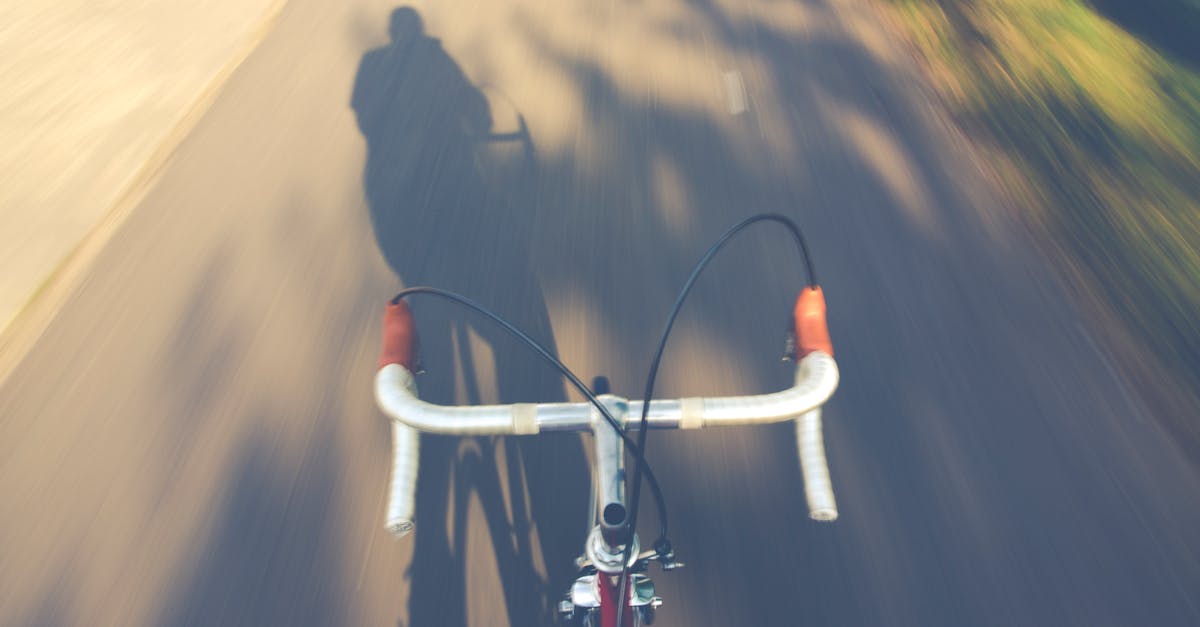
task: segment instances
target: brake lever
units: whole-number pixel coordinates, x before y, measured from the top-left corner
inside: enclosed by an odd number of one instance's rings
[[[663,538],[655,542],[653,550],[654,557],[660,563],[660,567],[665,571],[668,571],[683,567],[685,564],[676,560],[673,548],[669,541]]]

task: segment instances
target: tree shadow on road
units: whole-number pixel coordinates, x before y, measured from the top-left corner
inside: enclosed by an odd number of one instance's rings
[[[580,300],[606,353],[587,357],[606,366],[617,394],[636,394],[670,301],[704,246],[735,221],[758,212],[796,216],[808,231],[829,296],[844,385],[826,412],[835,485],[845,486],[846,519],[831,529],[806,524],[789,426],[655,438],[652,447],[671,510],[675,545],[699,567],[657,578],[671,614],[707,624],[867,624],[932,625],[1067,622],[1068,606],[1085,605],[1094,586],[1108,592],[1106,611],[1126,612],[1152,590],[1121,575],[1099,576],[1117,555],[1095,556],[1088,543],[1132,522],[1130,510],[1114,511],[1117,493],[1091,483],[1073,490],[1086,507],[1107,512],[1104,521],[1032,530],[1011,511],[1058,512],[1060,496],[1084,470],[1057,454],[1055,443],[1110,398],[1072,399],[1063,408],[1021,392],[1031,385],[1030,364],[1071,363],[1062,333],[1039,319],[1040,296],[1022,283],[1031,267],[1026,253],[982,226],[985,200],[968,195],[984,188],[957,180],[971,165],[944,140],[889,61],[837,29],[796,31],[715,2],[694,1],[675,23],[664,19],[662,40],[697,46],[715,80],[730,67],[753,78],[747,112],[730,119],[706,109],[699,89],[682,106],[654,81],[697,68],[622,67],[615,37],[590,49],[518,5],[507,18],[504,36],[528,48],[579,104],[561,147],[542,148],[527,204],[512,204],[477,172],[468,135],[487,131],[490,116],[455,62],[433,61],[428,67],[454,67],[428,86],[446,105],[414,108],[403,90],[380,91],[390,116],[373,123],[355,106],[369,148],[365,188],[380,247],[405,284],[432,283],[482,296],[543,340],[552,337],[545,301]],[[658,392],[665,396],[762,392],[787,386],[790,371],[774,362],[800,274],[784,239],[757,232],[727,249],[698,285],[674,336]],[[489,472],[500,463],[489,440],[457,445],[430,436],[418,504],[418,537],[426,515],[444,527],[448,507],[461,517],[465,486],[479,490],[502,576],[532,572],[505,537],[508,522],[489,501],[503,485],[481,475],[460,484],[457,473]],[[422,385],[422,395],[440,402],[482,399],[487,376],[455,382],[455,367],[473,371],[469,337],[476,333],[492,350],[500,399],[562,397],[560,385],[508,380],[506,342],[448,310],[421,304],[433,325],[422,352],[433,374]],[[418,542],[412,572],[412,623],[463,624],[463,538],[438,530]],[[536,624],[544,614],[515,615],[514,600],[537,597],[543,608],[570,578],[552,568],[577,552],[583,529],[567,528],[566,538],[541,548],[551,566],[548,583],[506,595],[512,624]],[[595,24],[628,25],[636,8],[589,6]],[[583,511],[581,502],[532,516],[542,533]],[[817,24],[845,9],[845,3],[801,2]],[[379,85],[421,80],[416,66],[395,61],[396,74]],[[774,119],[753,97],[766,91],[788,109]],[[587,480],[581,462],[555,483],[568,489]],[[431,139],[403,128],[433,114]],[[767,139],[797,148],[787,159],[763,149]],[[536,473],[526,452],[524,474],[531,481],[560,467],[547,463]],[[755,576],[721,577],[712,574],[734,562]],[[1061,585],[1070,602],[1045,596],[1048,580]],[[1143,560],[1129,570],[1148,583],[1155,571]],[[637,43],[647,59],[656,52],[653,32]],[[402,57],[396,43],[363,59]],[[559,492],[529,493],[533,507]],[[1052,574],[1035,579],[1021,575],[1028,566]],[[1062,478],[1038,485],[1039,471]]]
[[[311,456],[293,478],[281,471],[278,451],[273,451],[268,434],[257,432],[244,441],[234,460],[219,521],[205,542],[185,585],[181,585],[157,623],[164,625],[261,624],[327,625],[339,623],[349,612],[336,578],[343,560],[337,540],[339,517],[335,508],[337,467],[344,457],[334,435],[334,416],[328,414],[317,421],[320,430]],[[279,594],[263,594],[263,590],[276,590]]]
[[[1091,4],[1103,15],[1153,48],[1188,65],[1194,71],[1200,71],[1200,4],[1192,0],[1091,0]]]

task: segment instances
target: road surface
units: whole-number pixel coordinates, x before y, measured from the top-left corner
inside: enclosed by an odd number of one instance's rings
[[[789,2],[422,2],[395,13],[388,2],[291,0],[271,34],[235,75],[35,345],[0,388],[0,624],[239,625],[528,625],[549,623],[586,530],[587,442],[570,434],[527,440],[425,438],[415,536],[394,542],[382,528],[390,442],[371,395],[381,305],[402,283],[447,286],[488,304],[546,343],[584,378],[607,373],[615,392],[636,397],[666,311],[695,259],[729,224],[757,212],[794,216],[807,231],[828,301],[842,384],[826,413],[828,449],[842,516],[833,526],[807,521],[789,426],[653,436],[648,450],[667,494],[673,542],[687,568],[657,577],[661,625],[1200,625],[1200,476],[1120,378],[1120,371],[987,182],[976,157],[936,114],[908,60],[869,4],[856,0]],[[786,386],[790,370],[777,357],[802,267],[787,237],[764,227],[732,245],[700,283],[670,343],[658,391],[667,396],[761,392]],[[570,398],[552,373],[477,318],[442,304],[419,301],[425,397],[442,402]]]

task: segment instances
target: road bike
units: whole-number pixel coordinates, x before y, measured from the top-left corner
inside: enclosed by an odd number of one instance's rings
[[[632,627],[651,624],[662,602],[646,572],[651,562],[668,571],[681,566],[667,537],[666,512],[662,491],[645,459],[646,439],[650,429],[693,429],[794,421],[801,473],[811,519],[834,522],[838,515],[824,449],[821,408],[838,387],[838,371],[826,320],[826,304],[801,232],[790,219],[773,213],[749,217],[730,228],[699,260],[674,304],[650,369],[643,400],[631,400],[609,393],[606,379],[598,378],[590,388],[536,341],[484,307],[460,295],[431,287],[411,287],[400,291],[385,307],[382,350],[375,382],[376,401],[391,420],[394,456],[386,528],[397,537],[413,532],[420,432],[468,436],[495,435],[535,435],[540,433],[582,431],[591,432],[594,449],[591,526],[576,564],[580,572],[558,606],[560,617],[568,623],[590,627]],[[784,225],[792,233],[807,268],[808,278],[794,305],[785,356],[796,362],[793,387],[765,395],[713,398],[653,399],[654,382],[670,331],[688,293],[710,260],[735,234],[760,221]],[[479,406],[439,406],[419,399],[415,376],[419,371],[414,316],[403,298],[419,294],[438,296],[474,309],[521,339],[566,377],[588,402],[525,403]],[[653,495],[660,521],[660,537],[644,551],[636,532],[640,491],[644,478]],[[635,461],[632,481],[626,486],[625,458],[627,451]]]

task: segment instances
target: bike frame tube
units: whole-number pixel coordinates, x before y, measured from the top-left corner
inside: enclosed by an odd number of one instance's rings
[[[616,627],[618,607],[617,597],[619,593],[618,576],[606,575],[598,572],[596,581],[599,592],[601,627]],[[624,616],[621,621],[622,625],[630,627],[635,627],[632,605],[626,602],[621,604],[624,609]]]

